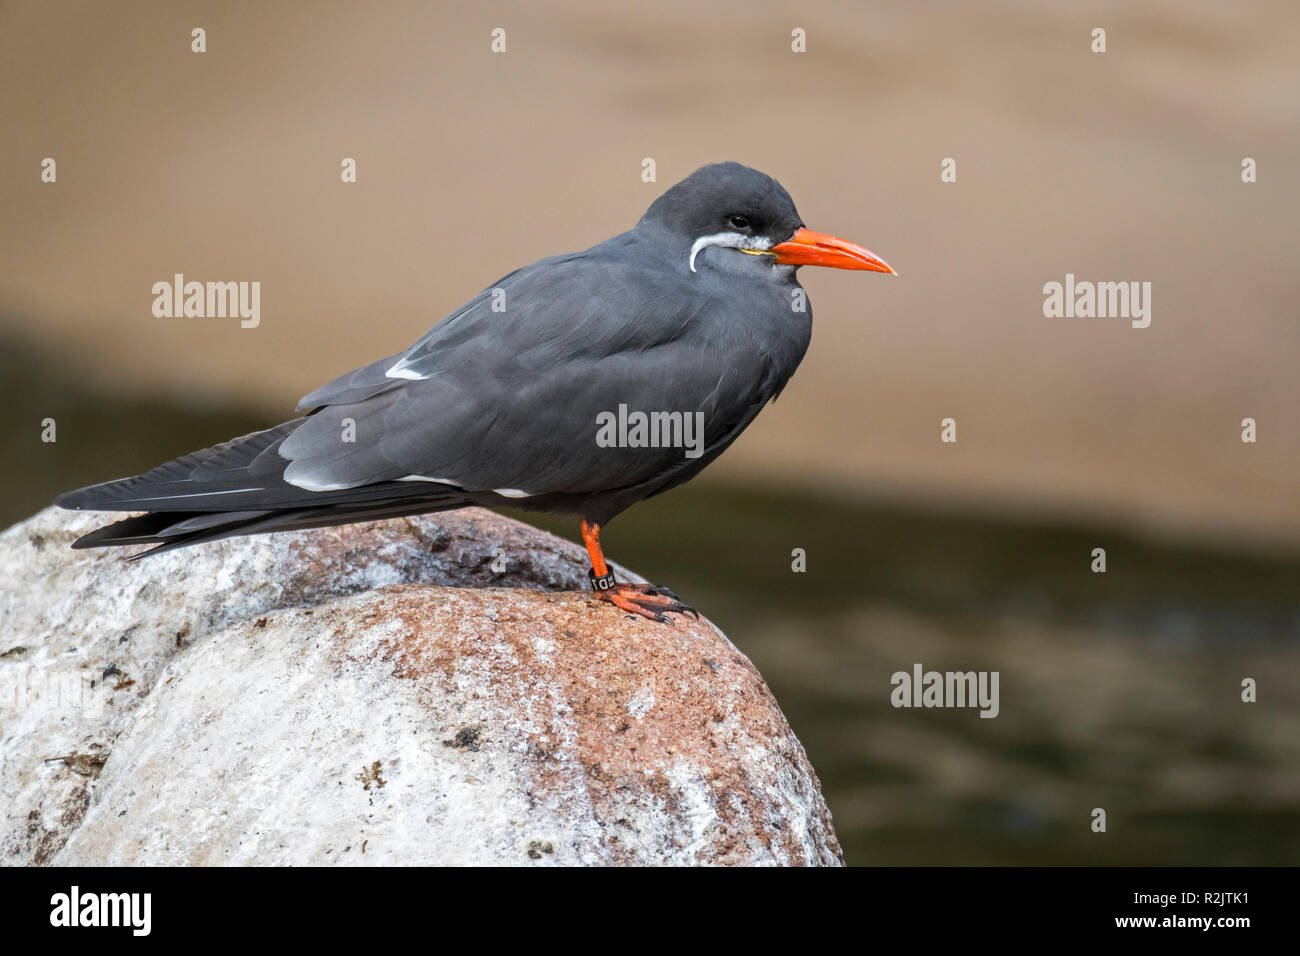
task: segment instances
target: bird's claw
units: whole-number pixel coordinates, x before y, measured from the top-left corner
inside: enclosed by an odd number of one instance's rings
[[[672,624],[672,620],[665,615],[671,613],[690,614],[698,620],[700,615],[694,608],[677,600],[675,593],[668,589],[646,584],[618,583],[612,588],[598,593],[599,597],[630,613],[661,623]]]
[[[618,586],[627,590],[632,590],[640,593],[652,595],[660,595],[677,600],[677,594],[670,588],[663,586],[651,584],[629,583],[620,583]]]

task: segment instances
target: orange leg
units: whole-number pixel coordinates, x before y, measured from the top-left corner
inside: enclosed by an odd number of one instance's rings
[[[581,521],[581,534],[592,563],[590,575],[593,588],[601,599],[608,601],[623,610],[662,623],[672,623],[665,613],[689,613],[698,618],[698,614],[693,608],[678,601],[675,594],[669,589],[652,585],[617,582],[604,557],[599,540],[600,525],[585,520]]]

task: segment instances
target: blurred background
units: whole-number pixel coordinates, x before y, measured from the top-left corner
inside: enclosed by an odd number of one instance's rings
[[[337,374],[408,345],[443,315],[509,270],[547,255],[584,248],[633,225],[655,196],[702,164],[734,158],[778,177],[811,227],[855,239],[888,259],[900,278],[820,271],[802,276],[815,311],[813,347],[788,390],[703,478],[620,516],[604,538],[613,558],[676,589],[718,623],[763,672],[818,769],[849,863],[1225,864],[1300,863],[1300,382],[1296,223],[1300,208],[1300,8],[1285,2],[1016,3],[788,3],[611,5],[576,0],[546,4],[0,3],[0,434],[0,526],[26,518],[64,489],[141,471],[167,458],[289,418],[297,398]],[[919,661],[929,670],[999,670],[1002,714],[890,708],[890,675]],[[154,318],[152,284],[178,272],[197,280],[261,281],[261,321]],[[1044,318],[1042,285],[1077,278],[1152,282],[1152,321]],[[1092,807],[1108,809],[1108,834],[1089,832]],[[1259,680],[1259,702],[1240,702],[1242,678]],[[340,183],[342,158],[357,159],[358,183]],[[958,421],[956,445],[938,441],[944,417]],[[1242,418],[1258,421],[1258,443],[1240,441]],[[1094,547],[1107,549],[1108,572],[1090,573]],[[1241,182],[1243,157],[1258,161],[1258,183]],[[190,52],[192,28],[207,30],[207,53]],[[791,572],[791,549],[807,549],[807,573]],[[1091,53],[1093,28],[1106,28],[1108,53]],[[39,180],[45,156],[57,160],[57,184]],[[45,417],[57,419],[58,443],[40,442]],[[489,51],[494,27],[506,29],[507,53]],[[957,182],[939,181],[944,158],[956,159]],[[807,53],[791,52],[792,29],[806,30]],[[645,157],[657,161],[657,183],[640,181]]]

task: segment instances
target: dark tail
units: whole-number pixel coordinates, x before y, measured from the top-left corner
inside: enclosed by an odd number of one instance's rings
[[[58,496],[55,505],[74,510],[147,512],[115,522],[82,536],[71,546],[76,549],[146,544],[158,545],[132,558],[235,536],[322,527],[453,509],[473,503],[473,496],[454,487],[427,483],[388,481],[355,488],[318,492],[306,491],[282,480],[287,461],[278,455],[279,444],[305,419],[298,419],[265,431],[254,433],[169,462],[141,475],[86,487]]]

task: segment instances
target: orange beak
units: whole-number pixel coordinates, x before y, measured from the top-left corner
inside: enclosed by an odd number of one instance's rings
[[[885,261],[865,248],[837,237],[812,231],[801,226],[790,239],[767,250],[776,256],[777,263],[785,265],[814,265],[845,269],[897,274]]]

